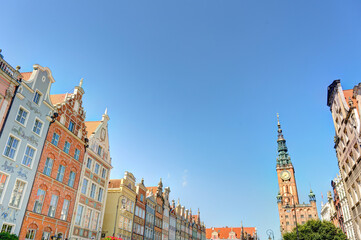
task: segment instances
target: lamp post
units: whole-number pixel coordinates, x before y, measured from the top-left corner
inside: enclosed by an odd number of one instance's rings
[[[299,240],[298,224],[297,223],[296,209],[296,205],[294,200],[294,196],[290,193],[286,193],[288,192],[282,194],[282,199],[283,201],[283,196],[286,195],[286,196],[289,195],[292,197],[293,206],[290,206],[293,207],[294,213],[295,222],[296,226],[297,240]],[[290,207],[289,203],[287,201],[285,208],[290,208]]]
[[[268,236],[268,240],[274,240],[274,232],[270,229],[269,228],[266,232],[266,233]]]
[[[115,232],[116,228],[117,220],[119,209],[119,204],[120,198],[124,195],[120,195],[118,199],[116,211],[115,221],[114,224],[113,237],[115,237]],[[125,207],[125,200],[123,197],[122,202],[122,209],[126,208]]]

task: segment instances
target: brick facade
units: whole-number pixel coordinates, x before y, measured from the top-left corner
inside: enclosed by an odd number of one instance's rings
[[[56,236],[62,236],[64,240],[69,234],[70,223],[72,218],[83,162],[86,138],[86,131],[84,123],[85,115],[82,105],[82,97],[84,92],[81,86],[76,87],[73,94],[52,95],[51,100],[58,114],[55,122],[50,125],[36,175],[33,188],[30,195],[26,213],[19,237],[19,239],[24,239],[26,234],[29,229],[33,229],[36,231],[34,239],[40,239],[45,235]],[[43,203],[39,204],[39,189],[45,191]],[[36,200],[38,204],[35,206]],[[42,206],[37,208],[41,204]]]

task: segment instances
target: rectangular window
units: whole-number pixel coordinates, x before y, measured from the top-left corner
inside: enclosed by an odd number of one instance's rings
[[[36,230],[32,229],[29,229],[26,234],[25,239],[26,240],[31,240],[35,239]]]
[[[88,180],[87,179],[83,179],[83,181],[81,193],[85,194],[86,195],[87,190]]]
[[[73,132],[74,128],[75,125],[73,121],[70,121],[68,129],[72,132]]]
[[[91,188],[90,197],[94,199],[95,198],[96,186],[94,183],[92,183]]]
[[[30,167],[34,156],[35,150],[35,149],[29,146],[27,146],[25,152],[24,157],[22,161],[22,164],[28,167]]]
[[[0,202],[1,202],[3,195],[4,190],[6,186],[8,178],[8,175],[6,175],[0,172]]]
[[[103,191],[103,189],[101,188],[99,188],[98,197],[97,199],[100,203],[102,201]]]
[[[22,108],[20,108],[17,115],[16,120],[18,122],[22,124],[23,125],[25,125],[26,120],[28,113],[27,111]]]
[[[74,186],[75,178],[76,175],[75,172],[71,171],[70,173],[68,182],[68,186],[73,187]]]
[[[64,198],[63,207],[61,213],[60,219],[62,220],[66,220],[67,218],[68,211],[69,207],[69,202],[70,204],[69,200],[65,199]]]
[[[19,140],[13,137],[14,136],[9,136],[9,138],[5,147],[4,154],[6,156],[12,159],[15,157],[15,154],[18,146]]]
[[[10,199],[9,206],[17,208],[20,208],[21,200],[22,202],[23,195],[25,191],[26,183],[22,181],[17,179],[13,190],[12,195]]]
[[[34,97],[33,102],[37,104],[39,104],[39,103],[41,97],[41,93],[37,91],[36,90]]]
[[[100,146],[98,146],[98,150],[97,153],[100,157],[102,152],[102,147]]]
[[[70,147],[70,143],[67,141],[65,141],[64,149],[62,150],[66,153],[69,153]]]
[[[106,169],[104,167],[102,170],[102,178],[106,178]]]
[[[40,134],[42,127],[43,123],[41,122],[40,122],[37,118],[34,124],[33,131],[33,132],[39,135],[40,135]]]
[[[59,165],[59,167],[56,179],[57,180],[61,182],[63,181],[64,174],[65,170],[65,167],[63,165]]]
[[[94,212],[92,220],[92,224],[91,228],[94,232],[95,231],[98,229],[98,224],[99,214],[98,212]]]
[[[56,133],[54,133],[52,138],[51,143],[56,146],[58,145],[59,139],[60,136]]]
[[[8,224],[4,223],[2,226],[1,232],[12,233],[13,227],[15,226]]]
[[[38,189],[36,198],[33,211],[40,214],[42,209],[43,203],[45,196],[45,191],[41,189]]]
[[[89,207],[86,211],[84,218],[84,226],[82,227],[89,228],[91,215],[92,213],[92,211]]]
[[[94,173],[97,174],[99,174],[99,167],[100,167],[98,163],[95,163]]]
[[[48,216],[50,217],[54,217],[55,216],[56,208],[57,208],[58,196],[56,195],[52,195],[52,196],[48,212]]]
[[[74,159],[79,160],[80,152],[80,150],[76,148],[75,151],[74,155]]]
[[[89,157],[87,163],[87,168],[90,169],[91,169],[92,161],[91,157],[90,159]]]
[[[75,224],[79,226],[81,225],[82,216],[84,207],[80,205],[78,205],[78,207],[76,215]]]
[[[53,163],[53,159],[49,158],[47,158],[46,161],[43,173],[48,176],[50,176],[52,169]]]

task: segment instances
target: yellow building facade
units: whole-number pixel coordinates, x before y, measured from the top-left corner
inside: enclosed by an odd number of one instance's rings
[[[104,218],[102,230],[102,237],[111,236],[120,237],[126,240],[131,240],[133,223],[134,215],[134,209],[136,198],[136,189],[135,182],[136,180],[132,173],[126,171],[122,179],[113,179],[109,181],[107,201],[106,202]]]

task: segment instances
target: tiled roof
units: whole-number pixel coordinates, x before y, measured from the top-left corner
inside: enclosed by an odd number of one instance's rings
[[[155,197],[157,192],[158,187],[146,187],[146,189],[152,192]]]
[[[86,121],[85,124],[87,132],[87,137],[89,138],[96,130],[99,125],[100,125],[101,121]]]
[[[108,187],[111,188],[119,188],[121,184],[121,179],[113,179],[109,180],[109,182]]]
[[[356,99],[353,96],[353,89],[348,89],[350,90],[343,90],[343,93],[347,104],[350,106],[349,102],[349,98],[351,98],[352,103],[353,101],[353,106],[356,107],[357,111],[359,110],[358,108],[358,104]]]
[[[21,74],[24,80],[27,80],[25,81],[29,80],[32,73],[33,72],[25,72],[21,73]]]
[[[227,239],[229,238],[229,234],[231,231],[235,232],[236,236],[236,238],[240,238],[242,230],[242,228],[241,227],[233,228],[227,227],[223,227],[225,228],[207,228],[206,231],[206,238],[211,240],[212,236],[213,231],[218,232],[218,238],[221,239]],[[244,234],[249,234],[252,236],[255,234],[256,230],[254,227],[244,227],[243,230]]]
[[[50,99],[53,105],[55,105],[59,103],[64,102],[66,94],[53,94],[55,95],[50,95]]]

